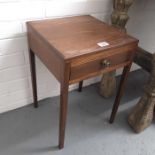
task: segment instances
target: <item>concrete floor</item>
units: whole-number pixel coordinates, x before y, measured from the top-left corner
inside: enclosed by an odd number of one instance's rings
[[[69,97],[69,107],[66,134],[65,148],[62,150],[57,150],[58,128],[59,97],[49,98],[40,102],[40,106],[38,109],[34,109],[31,105],[6,113],[0,115],[0,155],[155,155],[155,127],[154,122],[150,127],[140,134],[135,134],[127,123],[127,116],[133,106],[138,100],[140,95],[142,95],[142,87],[146,83],[148,76],[144,71],[140,70],[130,74],[124,97],[122,99],[121,105],[115,121],[111,126],[108,122],[114,98],[105,99],[98,94],[98,89],[97,84],[89,86],[84,88],[82,93],[75,91],[70,92]]]

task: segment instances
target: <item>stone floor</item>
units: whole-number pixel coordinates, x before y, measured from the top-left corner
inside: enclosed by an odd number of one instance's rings
[[[134,133],[127,123],[127,116],[131,109],[137,102],[142,94],[142,88],[147,81],[148,75],[142,69],[131,73],[128,82],[124,96],[121,101],[121,105],[114,124],[109,124],[108,122],[114,98],[105,99],[98,94],[98,84],[92,85],[84,88],[82,93],[75,91],[70,92],[69,97],[69,103],[68,118],[66,132],[65,148],[62,150],[57,150],[58,136],[58,129],[59,97],[50,98],[40,101],[40,106],[38,109],[34,109],[31,105],[9,112],[0,115],[0,155],[155,155],[155,125],[153,121],[152,125],[143,132],[139,134]]]

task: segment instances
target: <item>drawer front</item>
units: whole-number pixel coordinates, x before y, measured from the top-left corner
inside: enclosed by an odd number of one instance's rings
[[[83,61],[83,63],[79,65],[71,66],[71,68],[70,79],[71,83],[77,82],[77,81],[91,77],[102,73],[108,71],[106,72],[111,71],[121,67],[122,66],[127,65],[129,62],[132,52],[131,51],[129,52],[116,54],[111,56],[106,57],[97,59],[97,60],[90,61],[85,63]]]

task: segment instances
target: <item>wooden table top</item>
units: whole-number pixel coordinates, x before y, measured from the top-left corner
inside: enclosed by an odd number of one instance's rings
[[[86,16],[66,17],[67,18],[52,19],[36,21],[32,21],[27,23],[40,37],[64,59],[71,59],[82,55],[89,54],[95,52],[99,52],[103,51],[103,52],[109,49],[115,48],[128,44],[135,42],[137,39],[134,38],[130,36],[123,32],[118,31],[117,29],[102,22],[89,15],[84,15]],[[100,47],[97,43],[99,43],[100,42],[106,42],[110,44],[107,46]]]

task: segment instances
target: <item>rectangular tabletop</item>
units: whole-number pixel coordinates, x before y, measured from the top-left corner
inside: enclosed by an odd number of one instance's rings
[[[69,17],[65,18],[53,19],[37,21],[32,22],[28,22],[28,24],[41,38],[47,42],[48,45],[56,51],[58,55],[65,59],[71,59],[83,55],[92,53],[98,51],[104,51],[110,48],[110,49],[113,48],[134,42],[135,40],[134,38],[129,36],[123,32],[118,31],[117,29],[110,26],[90,16],[87,15],[85,16]],[[101,43],[99,42],[108,42],[109,46],[100,47],[97,43]]]

